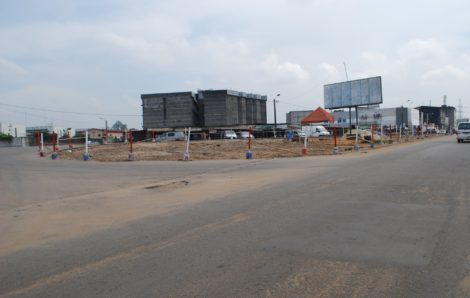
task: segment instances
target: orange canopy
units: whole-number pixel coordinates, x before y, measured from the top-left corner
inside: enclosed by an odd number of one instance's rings
[[[312,112],[301,121],[302,125],[306,124],[315,123],[330,122],[334,122],[335,118],[328,112],[324,109],[320,107],[317,108],[317,109]]]

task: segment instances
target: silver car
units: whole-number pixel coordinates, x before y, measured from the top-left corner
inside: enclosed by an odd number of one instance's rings
[[[457,142],[460,143],[461,143],[467,140],[470,140],[470,122],[461,122],[463,123],[459,123],[457,130]]]
[[[183,141],[185,140],[185,136],[183,132],[167,132],[163,133],[156,138],[156,141]]]

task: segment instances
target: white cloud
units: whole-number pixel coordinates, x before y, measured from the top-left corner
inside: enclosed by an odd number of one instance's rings
[[[400,58],[406,62],[410,62],[425,61],[429,62],[446,53],[444,49],[435,39],[414,39],[401,46],[398,51]]]
[[[137,2],[113,1],[96,4],[99,9],[85,14],[73,4],[68,10],[59,5],[44,18],[32,8],[29,15],[15,15],[18,7],[13,0],[10,11],[13,15],[3,20],[0,29],[0,59],[0,77],[5,84],[0,84],[0,94],[14,95],[13,99],[35,107],[39,101],[45,107],[67,101],[70,107],[88,105],[97,110],[120,106],[124,114],[129,109],[139,109],[139,93],[205,88],[228,88],[269,95],[281,93],[285,101],[302,106],[318,105],[323,97],[323,84],[344,81],[345,77],[342,61],[346,61],[350,79],[379,75],[383,76],[385,106],[400,105],[400,98],[440,98],[445,89],[451,105],[453,98],[464,98],[468,92],[470,61],[470,41],[462,32],[470,23],[470,5],[462,0],[432,1],[426,5],[426,14],[421,13],[424,6],[400,0],[384,3],[371,0],[351,1],[325,0],[301,0],[219,1],[215,0],[187,1],[157,1],[141,0]],[[52,2],[43,0],[38,8],[46,6]],[[280,104],[278,113],[288,112],[289,106],[283,111]]]
[[[466,63],[470,64],[470,53],[465,53],[461,54],[461,59]]]
[[[443,67],[435,69],[428,71],[422,75],[421,80],[425,83],[429,84],[440,83],[446,82],[452,80],[459,80],[464,81],[469,79],[469,73],[460,68],[459,68],[454,65],[450,64]]]
[[[4,59],[0,59],[0,79],[6,81],[13,79],[16,79],[23,76],[27,74],[27,71],[22,67],[15,63],[15,62]]]
[[[335,65],[324,62],[319,65],[320,70],[327,76],[327,80],[331,82],[336,82],[342,79],[337,68]]]
[[[273,74],[279,77],[289,80],[305,80],[309,78],[308,72],[303,69],[299,64],[287,61],[283,62],[279,61],[279,58],[275,55],[270,55],[266,57],[263,63],[263,67],[268,74]]]

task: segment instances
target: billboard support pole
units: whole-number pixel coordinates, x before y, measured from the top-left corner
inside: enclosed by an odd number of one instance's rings
[[[356,129],[358,125],[358,106],[355,106],[356,118]]]
[[[355,106],[356,118],[356,132],[355,147],[354,145],[355,149],[355,150],[359,150],[360,148],[358,144],[358,106]]]
[[[349,130],[351,134],[352,131],[352,116],[351,107],[349,107]]]

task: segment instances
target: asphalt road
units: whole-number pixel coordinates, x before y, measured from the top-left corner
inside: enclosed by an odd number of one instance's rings
[[[469,185],[470,144],[457,144],[454,137],[442,137],[368,152],[345,155],[272,160],[160,163],[143,162],[110,164],[44,160],[36,157],[29,150],[0,150],[0,297],[373,297],[470,297],[470,189]]]

